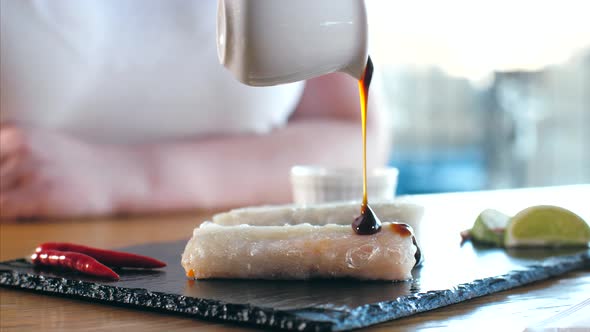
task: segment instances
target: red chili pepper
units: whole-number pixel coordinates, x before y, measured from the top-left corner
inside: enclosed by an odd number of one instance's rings
[[[31,259],[34,265],[43,266],[64,268],[80,272],[88,275],[115,280],[119,280],[119,275],[109,268],[88,255],[76,252],[52,250],[42,250],[31,255]]]
[[[165,267],[166,263],[150,257],[134,254],[116,251],[95,248],[69,243],[58,243],[51,242],[47,243],[43,243],[36,248],[36,252],[39,252],[47,250],[54,250],[75,252],[87,255],[97,260],[106,265],[114,267],[147,268],[158,268]]]

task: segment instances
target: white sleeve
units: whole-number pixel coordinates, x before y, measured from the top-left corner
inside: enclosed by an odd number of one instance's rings
[[[84,0],[1,0],[2,68],[2,119],[23,123],[33,126],[63,130],[98,141],[131,142],[170,139],[182,137],[245,132],[266,132],[284,124],[297,105],[303,89],[303,82],[280,86],[261,88],[248,87],[240,83],[218,63],[216,51],[216,0]],[[4,98],[6,94],[16,98]]]

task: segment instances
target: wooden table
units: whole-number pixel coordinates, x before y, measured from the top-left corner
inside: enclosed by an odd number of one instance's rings
[[[521,331],[528,325],[540,321],[590,297],[590,268],[583,271],[573,272],[559,278],[540,282],[523,287],[375,326],[370,330],[397,331],[410,331],[443,328],[451,330],[480,330],[491,327],[504,331]],[[169,330],[192,331],[222,331],[253,330],[244,328],[171,315],[110,306],[71,299],[35,294],[29,292],[0,288],[0,331],[21,331],[25,330],[44,331],[109,331],[117,329],[128,331],[152,331]],[[56,221],[0,225],[0,259],[5,260],[25,256],[37,244],[44,241],[72,241],[100,247],[117,247],[144,243],[170,241],[188,238],[192,230],[199,222],[208,218],[212,212],[201,212],[191,214],[119,219]],[[590,185],[571,186],[465,193],[413,196],[413,200],[425,206],[424,227],[428,227],[429,223],[453,222],[455,227],[468,228],[481,210],[485,208],[496,208],[510,214],[528,206],[538,204],[552,204],[566,207],[590,221]]]

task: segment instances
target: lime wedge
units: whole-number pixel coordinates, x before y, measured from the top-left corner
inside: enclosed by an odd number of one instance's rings
[[[479,214],[470,232],[471,237],[474,242],[496,245],[497,246],[504,246],[504,230],[509,222],[510,218],[509,216],[499,211],[492,209],[486,209]]]
[[[505,233],[504,243],[508,247],[541,246],[587,246],[590,241],[590,227],[581,217],[566,209],[556,206],[542,205],[527,208],[515,215],[507,226]]]

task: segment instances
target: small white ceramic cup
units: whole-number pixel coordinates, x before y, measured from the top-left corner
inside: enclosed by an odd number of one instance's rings
[[[218,0],[217,29],[217,45],[219,61],[242,83],[254,86],[266,86],[294,82],[337,71],[345,72],[360,80],[367,62],[368,32],[366,9],[364,0]]]
[[[291,170],[291,181],[294,203],[297,204],[311,204],[341,201],[361,201],[363,189],[362,172],[360,169],[330,169],[321,167],[309,166],[294,166]],[[368,196],[369,202],[374,201],[380,202],[394,200],[398,177],[398,168],[378,168],[369,170],[367,176]]]

